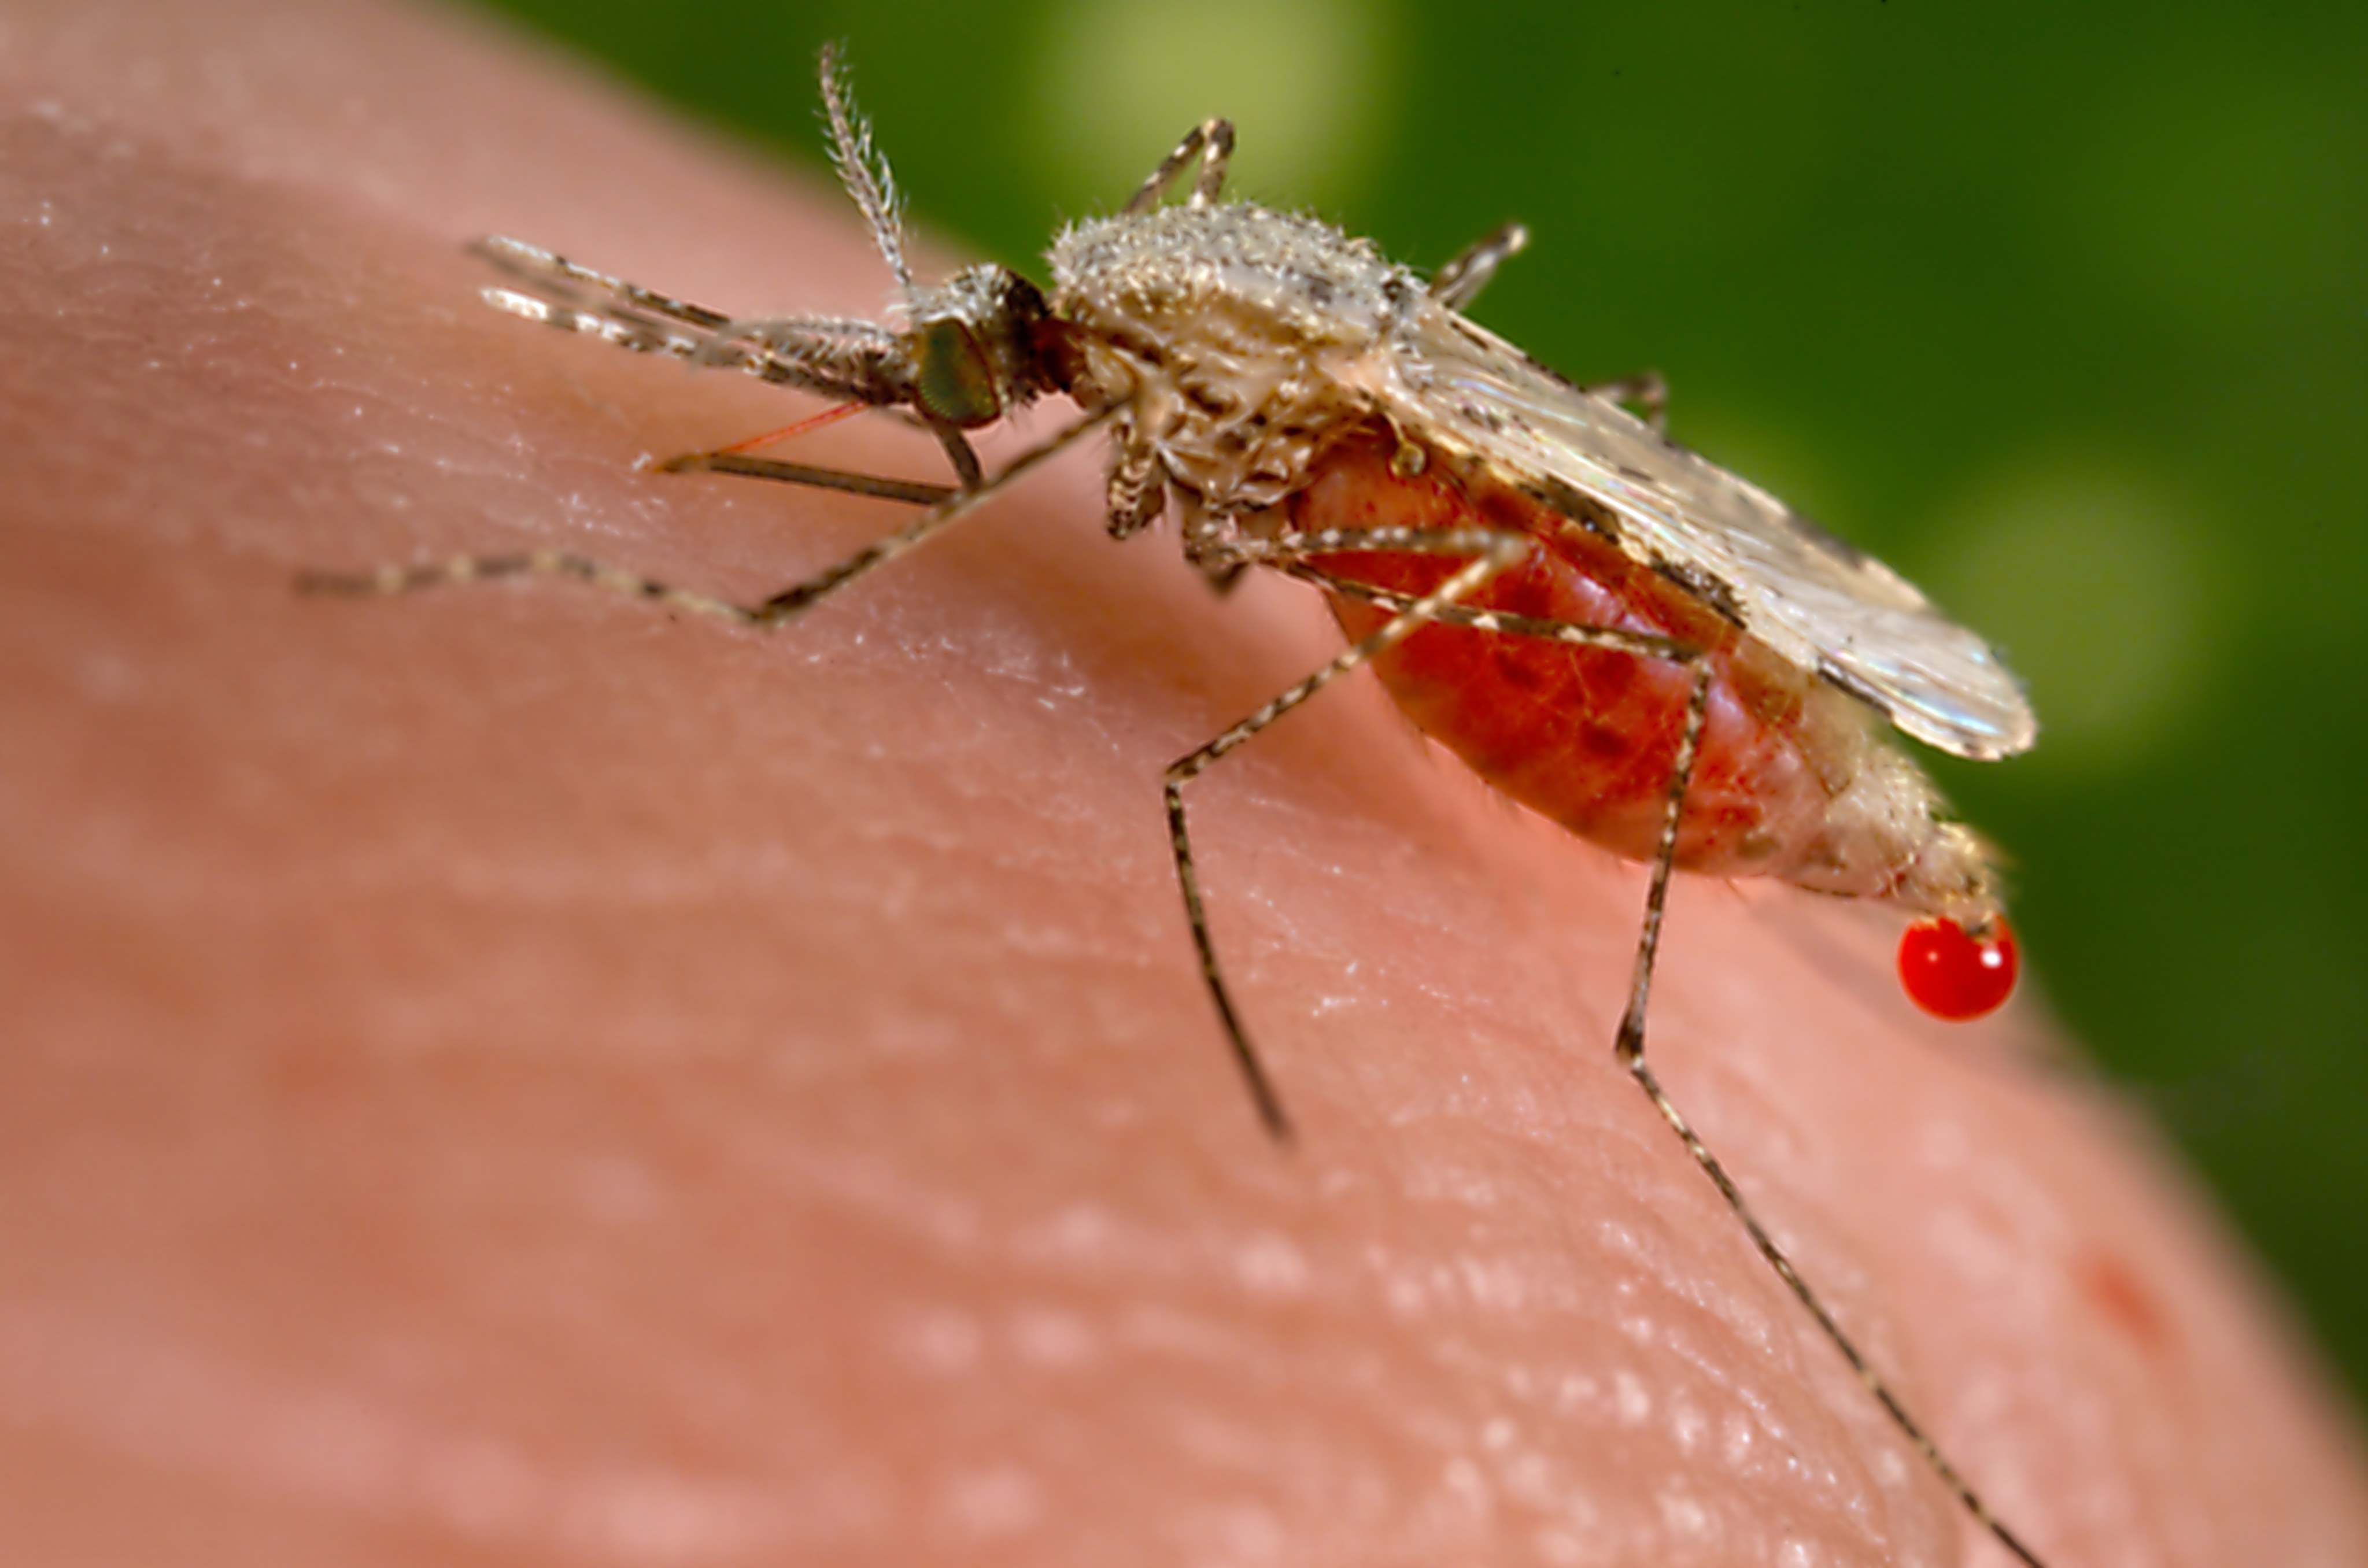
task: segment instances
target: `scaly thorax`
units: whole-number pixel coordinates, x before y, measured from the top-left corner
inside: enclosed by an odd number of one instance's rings
[[[1089,406],[1125,404],[1119,439],[1150,446],[1169,475],[1212,511],[1234,513],[1270,506],[1304,484],[1328,446],[1366,416],[1349,366],[1383,347],[1421,296],[1414,275],[1382,259],[1371,246],[1316,221],[1238,204],[1220,207],[1171,207],[1140,217],[1084,222],[1060,235],[1049,255],[1055,280],[1052,313],[1067,327],[1076,372],[1073,392]]]

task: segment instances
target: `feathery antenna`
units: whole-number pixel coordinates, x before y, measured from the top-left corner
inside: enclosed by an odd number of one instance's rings
[[[913,290],[914,279],[905,256],[899,219],[897,193],[890,168],[873,146],[871,129],[854,106],[839,45],[833,41],[823,48],[820,58],[820,86],[831,138],[833,161],[845,187],[859,207],[882,254],[905,294]]]

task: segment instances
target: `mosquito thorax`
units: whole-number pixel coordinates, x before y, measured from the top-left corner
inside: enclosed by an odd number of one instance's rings
[[[916,408],[921,414],[965,429],[992,423],[1057,385],[1048,375],[1039,348],[1040,328],[1048,316],[1046,300],[1033,283],[1007,268],[992,264],[966,268],[940,285],[915,289],[909,311],[910,324],[902,335],[909,358]]]
[[[1174,206],[1081,222],[1062,233],[1048,254],[1054,282],[1051,312],[1067,329],[1081,401],[1127,405],[1119,437],[1148,442],[1169,475],[1215,509],[1230,511],[1269,506],[1302,486],[1320,452],[1368,413],[1348,368],[1386,344],[1420,303],[1423,288],[1413,273],[1383,259],[1372,244],[1315,220],[1245,204]]]

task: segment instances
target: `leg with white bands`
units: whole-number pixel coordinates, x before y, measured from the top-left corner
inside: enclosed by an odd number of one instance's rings
[[[1523,224],[1509,222],[1466,248],[1440,270],[1428,286],[1430,299],[1451,310],[1461,311],[1470,304],[1493,278],[1502,263],[1526,248],[1530,235]]]
[[[1214,117],[1191,130],[1130,199],[1122,210],[1124,216],[1139,217],[1154,210],[1170,187],[1197,154],[1201,165],[1188,203],[1194,208],[1212,205],[1222,191],[1235,142],[1235,128],[1229,120]]]
[[[1688,791],[1699,756],[1711,690],[1711,667],[1697,650],[1666,638],[1531,618],[1459,604],[1432,606],[1425,618],[1433,623],[1665,658],[1692,670],[1693,677],[1653,861],[1645,909],[1633,965],[1630,995],[1616,1036],[1616,1055],[1729,1207],[1757,1250],[1810,1315],[1886,1414],[1968,1514],[2028,1568],[2043,1568],[2039,1559],[1986,1505],[1853,1342],[1747,1202],[1725,1167],[1694,1131],[1645,1061],[1646,1012]],[[1281,570],[1320,587],[1406,614],[1417,603],[1409,596],[1344,579],[1304,562],[1289,562]]]
[[[1581,389],[1589,395],[1617,403],[1633,405],[1641,412],[1651,428],[1657,434],[1667,436],[1668,386],[1665,379],[1658,371],[1645,371],[1607,381],[1591,384]]]
[[[461,556],[441,563],[384,567],[366,574],[305,573],[297,579],[300,591],[355,595],[392,595],[438,585],[529,574],[566,577],[624,595],[764,630],[779,626],[847,584],[913,549],[970,514],[1013,482],[1103,425],[1112,415],[1107,410],[1086,418],[1015,460],[989,483],[947,494],[903,528],[808,578],[762,600],[745,604],[680,588],[571,552],[551,551]],[[830,489],[851,487],[824,481]]]
[[[1668,792],[1664,823],[1654,858],[1644,920],[1633,969],[1630,998],[1615,1039],[1616,1055],[1711,1182],[1748,1235],[1756,1249],[1804,1308],[1867,1389],[1969,1515],[2028,1568],[2044,1568],[2033,1552],[1986,1506],[1847,1334],[1747,1202],[1731,1176],[1692,1128],[1645,1062],[1645,1017],[1686,795],[1699,754],[1710,693],[1710,667],[1698,665]]]
[[[1260,1120],[1277,1142],[1291,1142],[1292,1129],[1282,1102],[1251,1042],[1221,973],[1192,854],[1183,788],[1222,758],[1336,680],[1380,654],[1521,559],[1531,546],[1525,536],[1498,530],[1473,528],[1446,530],[1386,529],[1339,531],[1297,537],[1326,540],[1304,553],[1342,549],[1341,540],[1387,534],[1397,543],[1370,548],[1476,555],[1435,589],[1395,612],[1388,622],[1166,770],[1164,789],[1175,869],[1204,980]],[[1205,569],[1233,562],[1281,563],[1273,552],[1282,540],[1233,540],[1209,545],[1201,562]]]

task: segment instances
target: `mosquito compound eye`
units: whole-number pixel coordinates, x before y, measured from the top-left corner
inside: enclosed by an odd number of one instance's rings
[[[986,355],[967,325],[959,320],[942,319],[920,324],[913,333],[918,398],[923,412],[965,428],[992,422],[1004,412],[995,375]]]
[[[2012,934],[2002,917],[1993,917],[1986,933],[1977,937],[1954,921],[1937,918],[1916,923],[1904,933],[1898,953],[1898,967],[1904,990],[1918,1006],[1936,1017],[1958,1022],[1979,1017],[1999,1007],[2013,992],[2019,970],[2018,949]]]

